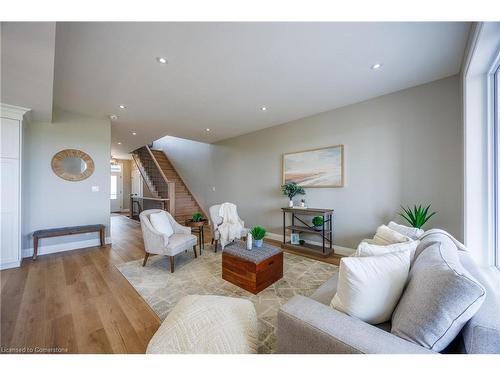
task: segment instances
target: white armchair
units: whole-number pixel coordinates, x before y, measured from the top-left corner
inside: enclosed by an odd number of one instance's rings
[[[143,264],[144,267],[150,254],[169,255],[171,271],[173,274],[175,266],[175,260],[174,256],[193,247],[193,249],[195,258],[197,258],[196,246],[197,242],[197,237],[191,234],[191,228],[178,224],[169,212],[164,211],[166,214],[174,231],[174,233],[169,237],[162,233],[157,231],[150,222],[149,215],[163,211],[159,209],[152,209],[141,212],[139,216],[142,230],[145,249],[145,256]]]
[[[217,253],[218,242],[219,244],[220,234],[218,228],[223,222],[223,218],[219,214],[221,204],[217,204],[219,205],[214,205],[209,208],[211,230],[212,232],[212,244],[216,243],[214,249]],[[249,229],[244,227],[241,232],[240,236],[244,238],[248,235]]]

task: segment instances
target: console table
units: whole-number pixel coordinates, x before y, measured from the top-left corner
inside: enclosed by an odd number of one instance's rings
[[[333,243],[333,209],[312,208],[286,207],[282,208],[283,214],[283,240],[282,247],[294,250],[299,250],[308,252],[312,252],[316,254],[320,253],[327,257],[334,252]],[[293,233],[306,233],[316,235],[321,237],[321,246],[305,242],[303,245],[296,244],[292,244],[291,241],[286,241],[286,231],[289,230]],[[302,219],[301,216],[319,216],[323,217],[323,224],[320,230],[315,229],[314,227]],[[291,225],[286,226],[286,217],[288,213],[291,217]]]

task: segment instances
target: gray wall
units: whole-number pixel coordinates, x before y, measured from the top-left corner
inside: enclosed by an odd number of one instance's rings
[[[183,179],[193,195],[197,198],[201,205],[206,208],[214,202],[216,194],[213,190],[214,184],[214,170],[212,160],[215,146],[210,144],[183,139],[169,136],[166,136],[153,143],[153,148],[163,150],[178,173]]]
[[[287,204],[287,199],[280,195],[282,154],[302,150],[340,144],[345,145],[345,188],[306,188],[306,202],[311,207],[326,207],[335,209],[335,244],[355,248],[361,239],[371,236],[379,225],[397,217],[398,206],[417,203],[430,204],[438,213],[431,221],[429,226],[446,229],[458,238],[462,239],[462,141],[460,117],[459,82],[457,75],[448,78],[387,95],[367,101],[216,143],[213,149],[213,162],[216,185],[215,201],[231,201],[238,205],[240,214],[248,225],[263,224],[270,232],[281,233],[282,219],[279,208]]]
[[[27,125],[24,130],[23,159],[23,248],[26,255],[30,253],[32,246],[31,234],[34,230],[56,227],[90,224],[106,224],[109,236],[110,212],[110,120],[100,120],[66,112],[55,112],[52,123],[33,122]],[[78,182],[70,182],[57,177],[51,169],[51,159],[57,152],[69,148],[79,149],[90,155],[94,161],[95,171],[89,178]],[[96,240],[99,234],[89,234],[45,239],[41,241],[41,253],[45,250],[55,251],[88,245],[88,240]],[[99,186],[99,192],[91,192],[91,186]],[[73,246],[64,246],[63,244],[71,243],[85,241]]]
[[[459,78],[454,76],[313,116],[216,143],[211,145],[167,136],[154,143],[154,147],[163,149],[188,185],[207,209],[212,204],[227,201],[237,203],[240,215],[248,226],[263,225],[272,233],[282,234],[282,219],[280,207],[287,205],[287,198],[280,194],[283,153],[341,144],[345,146],[345,186],[341,188],[306,188],[306,202],[311,207],[326,207],[335,209],[335,241],[337,245],[354,248],[363,238],[372,237],[378,226],[391,220],[400,220],[397,215],[400,205],[429,204],[439,213],[432,218],[427,227],[439,227],[447,230],[459,239],[463,238],[462,221],[462,134],[460,116]]]

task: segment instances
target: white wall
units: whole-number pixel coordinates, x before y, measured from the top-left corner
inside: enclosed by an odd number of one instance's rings
[[[457,76],[437,81],[285,124],[216,143],[214,158],[216,189],[216,200],[238,203],[240,214],[249,225],[262,224],[274,233],[281,233],[282,223],[281,207],[286,205],[287,199],[280,195],[282,153],[340,144],[345,145],[345,188],[306,188],[306,202],[311,207],[325,207],[335,209],[334,229],[336,245],[356,247],[360,240],[372,235],[379,225],[397,217],[399,206],[417,203],[430,204],[439,213],[431,219],[430,226],[444,228],[458,238],[462,238],[462,141],[460,119],[459,81]]]
[[[210,204],[231,201],[238,205],[240,214],[248,226],[259,224],[278,234],[282,233],[282,217],[280,209],[288,203],[280,192],[283,153],[340,144],[345,145],[345,188],[306,188],[306,202],[311,207],[326,207],[335,209],[335,241],[337,245],[353,248],[364,238],[371,236],[379,225],[397,217],[400,205],[429,204],[439,213],[432,218],[428,226],[444,228],[462,240],[462,138],[459,83],[458,75],[331,111],[209,145],[169,137],[160,144],[174,164],[185,177],[187,183],[203,200],[206,209]],[[211,186],[217,187],[213,193]]]
[[[32,232],[39,229],[68,226],[92,224],[105,224],[109,235],[110,213],[110,120],[101,120],[61,111],[55,112],[52,123],[33,122],[27,125],[24,130],[23,159],[23,242],[24,256],[32,255]],[[95,165],[95,171],[90,177],[82,181],[74,182],[64,180],[55,175],[51,168],[51,159],[57,152],[70,148],[79,149],[90,155]],[[98,244],[98,233],[43,239],[39,245],[39,254],[90,246]],[[99,192],[91,192],[91,186],[99,186]]]

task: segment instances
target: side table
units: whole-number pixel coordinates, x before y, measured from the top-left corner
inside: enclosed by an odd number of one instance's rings
[[[204,251],[204,227],[207,222],[206,218],[200,221],[196,222],[195,222],[190,219],[185,221],[185,225],[191,228],[192,232],[198,234],[198,243],[200,252],[200,256],[201,254],[202,248]]]

